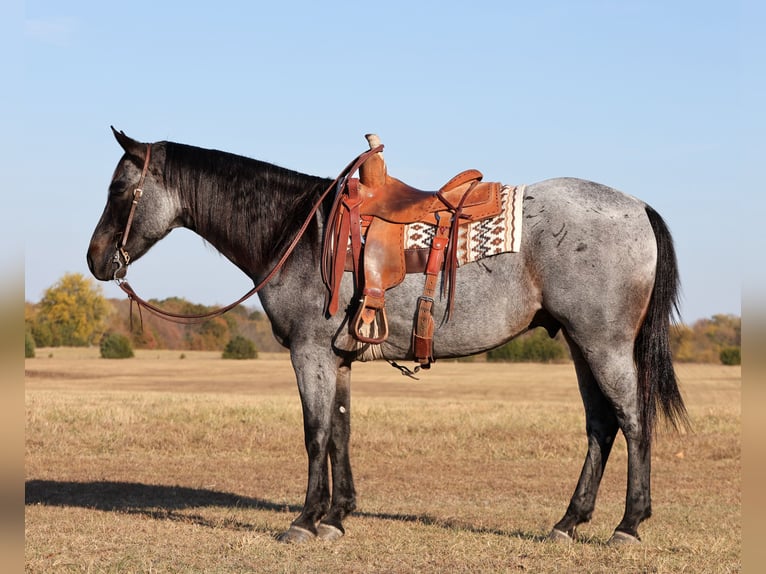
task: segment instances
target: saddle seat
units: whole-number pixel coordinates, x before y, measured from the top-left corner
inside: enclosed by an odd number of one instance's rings
[[[370,133],[367,137],[370,148],[369,156],[359,166],[359,179],[349,178],[339,191],[326,232],[325,249],[330,249],[330,254],[325,253],[325,273],[330,291],[327,311],[331,316],[337,311],[340,277],[345,269],[353,271],[357,292],[361,294],[361,299],[350,325],[352,336],[363,343],[381,344],[389,337],[385,305],[385,291],[402,282],[408,270],[404,245],[405,225],[420,222],[437,227],[425,267],[426,280],[423,293],[417,302],[416,323],[413,333],[413,356],[426,368],[432,360],[432,344],[434,324],[431,312],[439,274],[444,272],[445,278],[442,289],[448,293],[447,319],[452,305],[454,280],[457,264],[456,253],[459,225],[500,214],[502,210],[501,184],[481,182],[483,175],[478,170],[470,169],[457,174],[436,192],[422,191],[388,175],[379,138]],[[422,267],[416,271],[423,273]]]
[[[360,215],[375,217],[394,223],[427,222],[434,225],[438,223],[436,214],[453,208],[463,201],[463,214],[476,220],[485,217],[484,212],[491,213],[496,209],[499,196],[493,195],[493,189],[497,184],[481,183],[484,174],[472,168],[456,175],[437,191],[422,191],[386,174],[385,184],[376,186],[366,185],[360,182],[360,192],[362,203],[360,207]]]

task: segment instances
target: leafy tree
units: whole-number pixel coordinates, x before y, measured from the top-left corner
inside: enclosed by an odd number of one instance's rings
[[[110,306],[102,294],[101,288],[92,280],[78,273],[70,273],[64,275],[56,284],[46,290],[38,306],[32,330],[37,346],[88,346],[96,343],[103,333],[105,321],[110,310]]]
[[[229,335],[229,326],[225,318],[217,317],[216,318],[208,319],[197,326],[191,325],[187,334],[187,338],[189,349],[195,350],[222,349]],[[202,311],[192,311],[192,313],[206,312],[208,308],[202,306]]]
[[[716,345],[737,347],[741,346],[741,318],[737,316],[722,314],[718,314],[713,316],[710,320],[702,320],[703,324],[708,324],[708,328],[705,335]]]
[[[684,324],[679,324],[672,327],[670,331],[670,343],[674,360],[680,362],[694,362],[698,352],[696,341],[696,335],[694,330],[690,327]]]
[[[223,352],[222,358],[227,359],[253,359],[257,358],[257,351],[255,345],[250,339],[237,335],[229,341]]]
[[[127,336],[115,333],[108,333],[103,336],[100,343],[100,353],[102,358],[113,359],[132,358],[134,355],[130,341]]]
[[[31,326],[31,333],[37,347],[47,347],[54,346],[54,337],[49,323],[45,322],[37,322]]]
[[[679,362],[716,363],[726,360],[736,360],[734,353],[739,351],[741,344],[741,318],[733,315],[718,314],[708,319],[700,319],[691,326],[683,325],[677,325],[671,332],[671,347],[674,359]],[[727,349],[737,349],[733,351]]]

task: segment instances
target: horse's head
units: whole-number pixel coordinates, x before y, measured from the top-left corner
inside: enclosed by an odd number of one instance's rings
[[[138,142],[111,128],[118,142],[125,152],[117,166],[113,175],[105,208],[92,236],[87,254],[88,265],[93,275],[100,280],[108,280],[125,277],[128,264],[142,256],[155,243],[180,224],[181,209],[176,194],[169,193],[165,186],[163,172],[165,150],[163,144],[146,144]]]

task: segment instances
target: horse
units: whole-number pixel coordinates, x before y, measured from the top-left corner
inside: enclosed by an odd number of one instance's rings
[[[574,178],[556,178],[526,185],[523,195],[523,232],[519,252],[499,254],[458,267],[455,278],[455,296],[449,320],[436,321],[432,353],[436,360],[479,354],[500,346],[532,328],[544,327],[552,337],[561,331],[569,347],[586,416],[587,454],[569,505],[546,539],[572,542],[577,526],[591,519],[599,486],[618,429],[624,436],[627,448],[627,485],[624,514],[608,542],[612,544],[640,543],[639,524],[651,515],[651,445],[658,412],[677,430],[689,422],[674,370],[668,333],[678,311],[679,275],[671,233],[661,216],[645,202],[601,184]],[[288,543],[337,539],[346,534],[342,521],[356,508],[356,494],[349,455],[351,363],[382,358],[391,362],[413,360],[412,326],[415,300],[423,293],[424,275],[408,273],[402,282],[386,292],[389,335],[373,352],[350,341],[348,324],[359,299],[351,272],[344,273],[339,289],[340,312],[330,316],[326,308],[327,288],[320,275],[323,237],[332,203],[332,181],[230,153],[166,141],[145,144],[111,128],[124,153],[113,174],[104,211],[94,231],[87,252],[87,265],[97,280],[123,279],[128,267],[173,229],[182,226],[195,232],[259,285],[259,297],[277,340],[289,350],[302,406],[308,477],[303,510],[277,538]],[[433,316],[445,318],[446,296],[435,295]]]

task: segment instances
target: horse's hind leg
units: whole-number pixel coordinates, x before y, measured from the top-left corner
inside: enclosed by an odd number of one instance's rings
[[[342,523],[343,519],[356,508],[355,491],[349,456],[350,418],[350,365],[342,364],[338,370],[335,399],[332,416],[331,433],[328,448],[332,472],[332,503],[329,511],[317,527],[319,537],[326,540],[333,540],[341,537],[345,533]]]
[[[564,516],[554,527],[548,538],[552,540],[574,540],[576,527],[580,524],[590,520],[594,509],[599,486],[618,428],[618,424],[613,407],[600,389],[594,376],[578,347],[570,341],[581,396],[585,407],[588,450],[577,486]]]
[[[651,465],[651,446],[649,440],[644,440],[645,436],[639,412],[638,386],[637,373],[633,358],[633,342],[629,345],[615,346],[595,360],[591,359],[590,364],[603,392],[613,404],[619,426],[626,440],[628,460],[627,465],[627,486],[625,512],[609,543],[615,544],[639,542],[638,527],[641,522],[651,516],[651,492],[650,487]]]
[[[614,435],[614,422],[607,434],[597,432],[592,436],[594,425],[593,412],[601,411],[606,412],[606,404],[611,405],[612,416],[625,437],[628,451],[628,474],[625,513],[610,542],[615,543],[639,542],[638,525],[651,515],[650,477],[651,471],[650,448],[648,441],[644,441],[639,413],[637,391],[637,376],[632,354],[632,343],[615,340],[608,344],[590,348],[587,357],[581,354],[577,363],[581,365],[584,359],[591,374],[587,388],[595,389],[589,394],[584,394],[589,425],[589,451],[580,481],[570,504],[571,514],[569,510],[556,529],[566,532],[575,517],[587,519],[588,504],[595,501],[595,495],[598,484],[596,477],[600,478],[609,451],[599,444],[599,439],[604,445],[606,437],[610,437],[609,448]],[[589,460],[591,456],[599,457],[600,467]],[[587,401],[595,398],[595,407],[588,408]],[[585,367],[580,366],[578,372],[578,378]],[[609,419],[602,416],[602,424]],[[585,494],[580,502],[580,493]],[[595,393],[596,386],[601,394]]]

